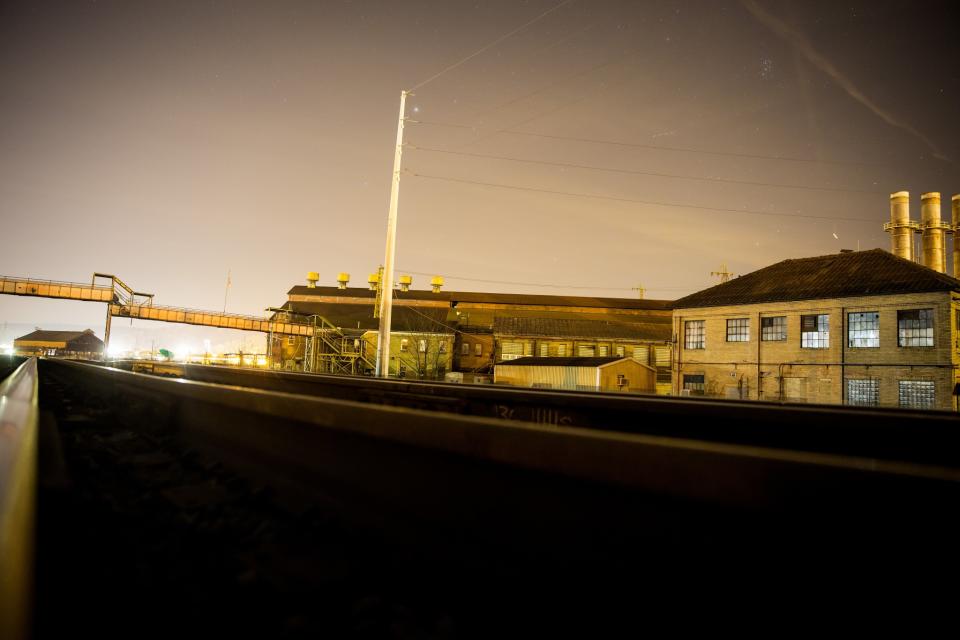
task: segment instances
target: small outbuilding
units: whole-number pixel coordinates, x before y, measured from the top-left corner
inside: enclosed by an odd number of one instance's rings
[[[616,357],[524,357],[495,364],[494,383],[539,388],[567,389],[571,390],[655,393],[656,383],[656,369],[648,365],[642,364],[632,358]]]
[[[16,339],[14,343],[14,354],[25,356],[49,356],[79,359],[99,359],[103,352],[104,344],[90,328],[83,331],[49,331],[39,329],[31,333]]]

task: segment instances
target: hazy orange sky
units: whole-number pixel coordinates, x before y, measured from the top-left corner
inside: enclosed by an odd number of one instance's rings
[[[407,143],[405,170],[401,185],[397,266],[401,271],[444,274],[450,289],[627,296],[642,282],[649,297],[674,298],[715,283],[709,274],[723,263],[739,274],[782,259],[889,245],[883,230],[891,190],[910,189],[917,219],[921,191],[960,192],[958,40],[949,36],[951,2],[646,2],[583,0],[566,3],[549,15],[423,87],[408,103]],[[344,270],[360,286],[382,261],[399,94],[560,3],[556,0],[354,2],[6,2],[0,10],[0,210],[4,230],[0,274],[83,281],[95,271],[114,273],[163,304],[220,309],[228,270],[233,274],[227,310],[255,314],[284,301],[287,290],[314,269],[328,285]],[[0,323],[103,328],[102,306],[0,296]],[[232,341],[233,334],[165,327],[163,341]],[[558,284],[553,289],[504,282]],[[415,275],[415,286],[427,287],[428,276]]]

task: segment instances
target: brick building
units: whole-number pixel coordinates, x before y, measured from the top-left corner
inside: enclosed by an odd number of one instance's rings
[[[960,281],[879,249],[784,261],[677,300],[674,304],[673,330],[677,340],[673,387],[676,394],[787,401],[923,408],[957,409],[956,389],[960,359]]]

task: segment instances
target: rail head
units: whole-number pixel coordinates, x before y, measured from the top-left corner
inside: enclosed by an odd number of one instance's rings
[[[32,570],[33,529],[35,512],[38,415],[38,382],[36,358],[31,358],[22,364],[0,384],[0,568],[0,638],[27,638],[29,617],[28,609]]]

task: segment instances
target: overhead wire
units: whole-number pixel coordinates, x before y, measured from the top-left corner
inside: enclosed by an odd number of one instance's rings
[[[476,51],[417,84],[409,89],[410,92],[417,90],[486,51],[503,41],[542,19],[562,7],[576,1],[574,0],[564,0],[551,8],[529,21],[493,41]]]
[[[755,154],[658,145],[579,137],[548,134],[517,130],[508,128],[496,132],[514,135],[578,142],[665,151],[754,159],[822,164],[880,167],[887,167],[887,165],[854,161],[822,160],[789,156]],[[425,120],[411,120],[411,124],[419,124],[467,129],[477,132],[484,131],[484,127],[460,123]]]
[[[458,178],[417,173],[409,170],[404,170],[405,174],[417,177],[435,180],[489,187],[583,198],[596,199],[646,205],[720,212],[727,213],[786,218],[798,218],[837,221],[866,222],[876,223],[875,219],[836,216],[804,214],[793,214],[761,210],[728,208],[647,200],[596,194],[573,192],[498,183],[492,183]]]
[[[511,285],[529,286],[549,288],[574,289],[597,290],[595,289],[606,290],[632,291],[637,289],[632,287],[614,287],[560,284],[540,283],[498,280],[467,277],[452,275],[448,275],[444,277],[454,280],[459,280],[477,282]],[[693,287],[642,287],[648,291],[685,291],[693,289]],[[437,274],[403,269],[397,269],[402,272],[415,275],[432,276]]]
[[[819,186],[748,181],[722,178],[694,176],[626,169],[622,169],[582,164],[520,158],[509,156],[502,156],[428,147],[411,144],[403,145],[414,150],[479,158],[533,164],[625,174],[720,183],[777,188],[838,192],[845,192],[877,195],[883,192],[877,191]]]

